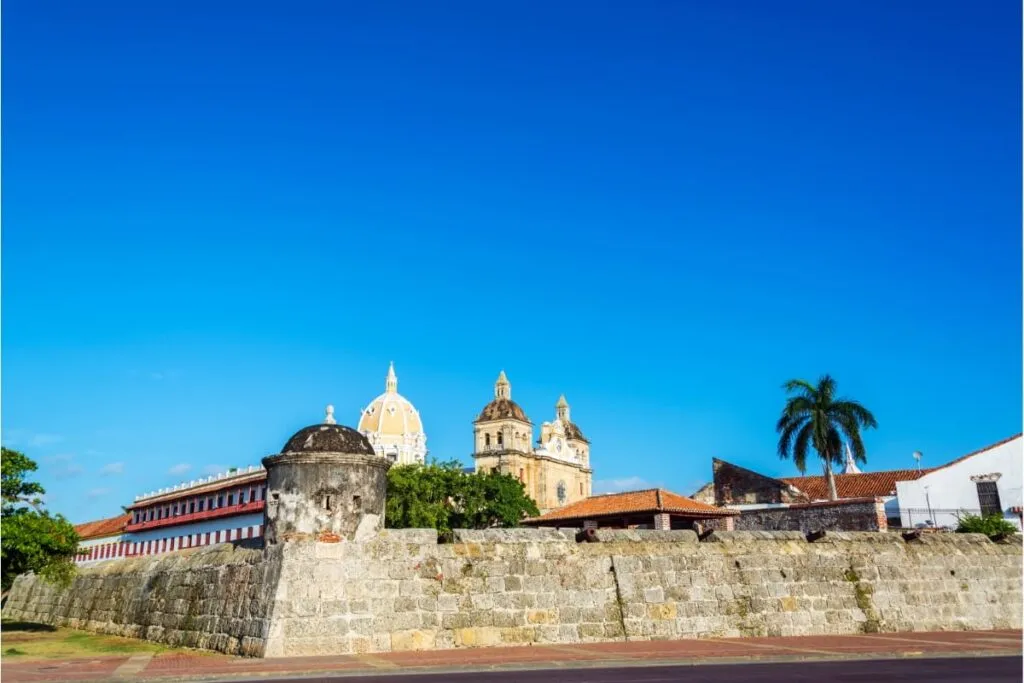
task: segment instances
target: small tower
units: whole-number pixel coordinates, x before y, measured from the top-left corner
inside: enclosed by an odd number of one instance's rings
[[[293,435],[278,454],[262,459],[267,472],[267,489],[265,513],[265,542],[269,544],[298,540],[337,541],[341,539],[357,540],[371,535],[383,527],[386,489],[386,473],[390,465],[387,459],[377,455],[366,437],[355,430],[335,423],[332,406],[328,406],[323,423],[306,427]]]
[[[397,393],[397,386],[398,382],[396,373],[395,373],[393,360],[390,363],[386,381],[386,393],[392,394]]]
[[[846,456],[841,474],[860,474],[861,472],[857,466],[856,462],[850,447],[849,442],[846,445]]]
[[[498,379],[496,380],[494,393],[495,395],[495,399],[500,399],[511,400],[511,386],[503,369],[501,370]]]
[[[502,369],[494,385],[494,399],[484,407],[474,424],[474,456],[489,453],[497,453],[507,451],[530,452],[532,448],[533,430],[532,424],[521,407],[511,399],[511,385]]]
[[[563,393],[556,404],[556,415],[558,420],[567,423],[571,422],[570,417],[570,407]]]

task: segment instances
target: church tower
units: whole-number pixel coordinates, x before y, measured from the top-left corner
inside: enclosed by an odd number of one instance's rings
[[[521,407],[511,399],[511,384],[502,370],[494,386],[494,399],[484,407],[474,424],[474,438],[475,444],[474,455],[499,454],[507,451],[529,453],[531,449],[533,426]]]
[[[513,476],[522,482],[527,493],[537,504],[542,514],[589,496],[591,491],[591,471],[589,467],[589,443],[575,424],[569,420],[569,404],[563,395],[556,406],[556,420],[551,423],[543,423],[540,446],[533,448],[533,426],[523,409],[511,399],[511,385],[503,370],[494,385],[494,399],[484,407],[474,424],[474,459],[476,472],[498,472]]]

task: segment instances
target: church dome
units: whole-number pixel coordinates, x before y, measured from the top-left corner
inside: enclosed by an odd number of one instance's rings
[[[423,462],[426,452],[426,439],[421,418],[417,410],[409,400],[397,392],[397,379],[392,362],[387,375],[385,392],[377,397],[362,411],[357,428],[360,433],[366,436],[377,452],[401,463]]]
[[[375,451],[367,438],[354,429],[334,423],[333,406],[328,406],[324,424],[311,425],[300,430],[291,437],[282,449],[281,453],[340,453],[374,455]]]
[[[482,422],[506,419],[513,419],[528,423],[529,419],[522,408],[511,399],[511,386],[505,374],[502,370],[495,384],[495,398],[483,408],[476,422]]]
[[[477,419],[478,422],[506,419],[514,419],[529,423],[529,419],[522,408],[515,402],[510,399],[504,398],[496,398],[485,406]]]

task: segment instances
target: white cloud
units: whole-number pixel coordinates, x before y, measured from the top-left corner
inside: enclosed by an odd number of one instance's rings
[[[174,475],[181,475],[186,473],[193,467],[187,463],[180,463],[171,467],[168,471],[169,474]]]
[[[636,476],[606,480],[597,480],[593,482],[592,489],[594,494],[607,493],[614,493],[654,488],[658,487],[659,485]]]
[[[76,462],[74,454],[58,454],[44,459],[44,461],[50,465],[49,469],[56,479],[68,479],[79,475],[84,472],[84,468]]]
[[[63,440],[62,436],[54,434],[40,433],[32,435],[29,441],[29,445],[35,447],[39,447],[52,444],[57,443]]]
[[[112,489],[108,488],[96,488],[89,490],[86,494],[89,499],[94,499],[107,496],[112,493]]]
[[[124,462],[114,462],[104,465],[100,470],[100,474],[105,475],[119,475],[123,473],[124,469]]]

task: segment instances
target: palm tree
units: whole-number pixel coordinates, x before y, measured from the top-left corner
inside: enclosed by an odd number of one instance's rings
[[[856,461],[866,463],[865,450],[860,430],[878,427],[874,416],[857,401],[835,397],[836,381],[828,375],[823,375],[816,386],[804,380],[791,380],[782,385],[789,396],[776,426],[779,435],[778,452],[781,459],[791,458],[802,475],[805,471],[808,448],[813,447],[820,457],[828,484],[830,501],[838,499],[832,467],[833,463],[841,464],[843,460],[842,440],[844,436]]]

